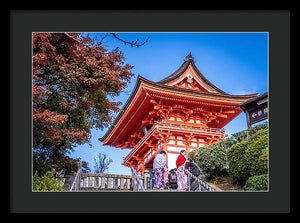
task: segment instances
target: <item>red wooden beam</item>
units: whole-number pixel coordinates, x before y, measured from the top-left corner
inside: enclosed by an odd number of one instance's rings
[[[228,114],[234,114],[235,112],[235,110],[226,110],[228,111],[224,111],[221,113]]]
[[[225,114],[216,113],[215,115],[222,118],[226,118],[229,117]]]
[[[158,104],[155,100],[151,99],[150,98],[150,103],[157,104]]]

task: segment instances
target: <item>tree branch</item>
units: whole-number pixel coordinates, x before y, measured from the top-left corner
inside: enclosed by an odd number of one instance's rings
[[[138,45],[139,40],[138,38],[135,42],[133,41],[129,42],[120,38],[114,33],[108,33],[110,34],[120,41],[126,44],[132,45],[130,46],[132,47],[134,46],[139,47],[145,44],[149,39],[149,36],[143,43],[139,44]]]
[[[120,41],[124,43],[124,44],[128,44],[132,47],[134,46],[139,47],[143,45],[147,42],[148,42],[149,38],[148,36],[147,39],[142,43],[138,43],[139,41],[139,39],[136,39],[136,41],[132,41],[130,42],[118,37],[115,33],[108,33],[110,34]],[[93,48],[83,43],[77,39],[73,37],[66,32],[63,33],[68,36],[68,37],[81,44],[87,47],[91,48]],[[107,33],[105,36],[101,38],[100,44],[102,44],[103,40],[107,37]]]

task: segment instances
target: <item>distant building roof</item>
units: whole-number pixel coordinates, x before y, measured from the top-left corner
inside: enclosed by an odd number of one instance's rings
[[[248,100],[238,105],[238,107],[240,107],[244,110],[252,107],[257,105],[257,102],[263,100],[265,97],[267,100],[268,96],[268,92],[266,92],[262,94]]]

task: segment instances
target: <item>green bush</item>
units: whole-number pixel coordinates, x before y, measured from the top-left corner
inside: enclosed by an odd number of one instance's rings
[[[268,172],[268,148],[262,150],[262,155],[260,156],[258,161],[259,163],[260,168],[265,170],[265,172]]]
[[[264,123],[258,125],[254,127],[251,127],[246,130],[240,131],[233,134],[232,135],[232,136],[223,140],[219,142],[218,143],[222,144],[226,151],[227,150],[233,145],[233,144],[241,142],[248,139],[254,135],[259,131],[263,129],[268,129],[268,122],[264,122]]]
[[[190,151],[188,155],[189,157],[190,158],[195,161],[197,161],[198,157],[198,151],[200,150],[194,150]]]
[[[246,182],[244,188],[245,191],[267,191],[268,189],[268,175],[266,174],[262,175],[257,175],[250,177],[249,178]]]
[[[268,129],[268,121],[265,122],[254,127],[251,127],[248,129],[247,130],[249,136],[256,134],[256,132],[257,132],[263,129]]]
[[[36,171],[33,178],[33,191],[65,191],[65,188],[56,181],[54,177],[52,172],[48,171],[49,172],[46,172],[44,176],[40,177],[38,175]]]
[[[189,153],[189,157],[196,161],[207,179],[214,179],[218,176],[227,176],[235,179],[238,184],[244,185],[248,178],[255,175],[268,174],[268,121],[252,128],[232,134],[232,136],[219,142],[213,144],[209,146],[203,147],[198,150],[194,150]]]
[[[223,173],[225,168],[228,166],[226,152],[219,144],[211,144],[213,145],[203,147],[198,150],[197,150],[196,154],[192,154],[196,159],[196,161],[199,166],[203,172],[203,173],[208,179],[214,178],[218,176]]]
[[[245,155],[246,161],[249,168],[250,174],[251,176],[258,175],[267,174],[268,170],[268,169],[267,165],[261,165],[268,161],[263,158],[267,158],[268,156],[267,154],[263,154],[263,151],[266,152],[265,150],[268,148],[268,131],[267,129],[263,129],[258,131],[248,139],[249,143],[246,150]]]
[[[249,172],[249,168],[246,161],[245,155],[248,143],[248,140],[245,140],[241,142],[233,145],[227,152],[227,154],[229,166],[228,172],[230,177],[231,177],[238,181],[238,183],[243,184],[249,177],[250,176]]]
[[[252,176],[257,175],[267,174],[268,170],[268,129],[260,129],[252,135],[246,140],[244,140],[239,143],[234,144],[227,152],[228,159],[229,165],[229,169],[228,171],[230,176],[237,180],[239,184],[244,184],[248,178]]]

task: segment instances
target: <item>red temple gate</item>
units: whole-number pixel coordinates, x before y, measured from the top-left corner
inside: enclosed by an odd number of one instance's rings
[[[142,77],[138,76],[137,82],[133,91],[123,108],[105,135],[100,139],[104,144],[123,149],[127,148],[131,150],[124,160],[123,165],[135,168],[137,172],[152,166],[153,159],[162,148],[167,152],[167,164],[170,169],[174,168],[176,160],[180,150],[184,149],[188,152],[219,141],[226,137],[223,127],[240,114],[243,110],[236,106],[256,96],[258,94],[240,95],[231,95],[226,93],[215,86],[206,79],[197,68],[191,54],[189,54],[179,69],[159,82],[153,82]]]

